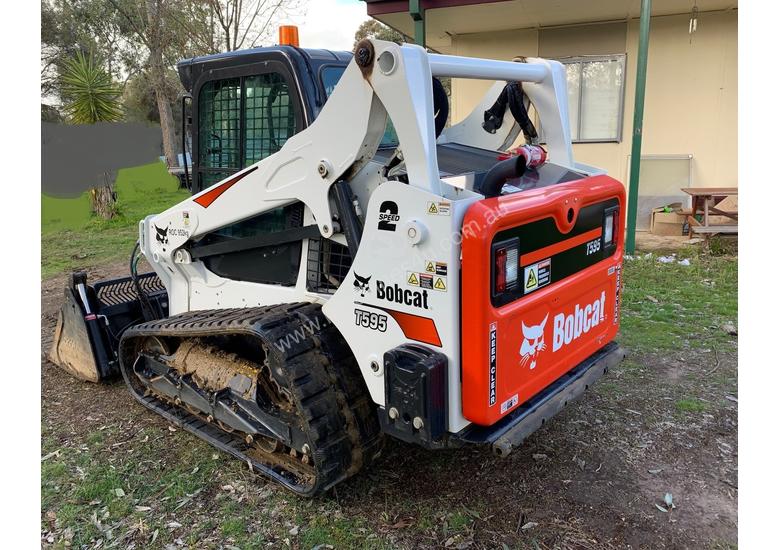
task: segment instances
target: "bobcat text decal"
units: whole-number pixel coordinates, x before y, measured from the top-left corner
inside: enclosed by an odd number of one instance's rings
[[[566,344],[566,346],[604,321],[604,316],[605,292],[602,291],[600,297],[591,304],[586,305],[583,309],[578,303],[575,307],[575,311],[568,315],[560,313],[555,316],[553,322],[553,353]]]
[[[552,336],[552,349],[553,353],[584,335],[604,321],[605,293],[603,290],[598,298],[583,307],[577,303],[570,314],[564,312],[556,314],[553,319]],[[544,333],[549,316],[549,312],[539,324],[529,326],[521,322],[523,340],[519,352],[521,356],[520,366],[529,365],[530,370],[536,367],[538,354],[547,349]]]
[[[390,285],[380,280],[376,280],[376,297],[387,301],[425,309],[429,309],[428,298],[428,289],[418,290],[405,289],[397,284]]]

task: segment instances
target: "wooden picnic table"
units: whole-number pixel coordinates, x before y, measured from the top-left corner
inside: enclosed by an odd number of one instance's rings
[[[734,187],[699,187],[697,188],[682,188],[681,190],[692,197],[692,208],[688,214],[689,228],[689,238],[696,232],[708,236],[718,233],[738,233],[738,225],[710,225],[710,214],[726,217],[738,221],[738,212],[722,210],[714,205],[728,196],[738,196],[738,189]],[[704,215],[701,225],[695,217],[700,213]]]

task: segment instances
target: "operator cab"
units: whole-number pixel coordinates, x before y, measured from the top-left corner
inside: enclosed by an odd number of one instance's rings
[[[176,64],[180,79],[191,100],[191,118],[192,192],[197,193],[238,171],[278,151],[289,137],[304,129],[316,118],[338,79],[353,55],[347,52],[299,48],[283,45],[252,49],[187,59]]]
[[[190,129],[192,166],[191,191],[197,193],[278,151],[288,138],[306,128],[314,121],[338,82],[352,57],[351,52],[299,48],[291,45],[263,47],[187,59],[176,64],[180,79],[189,94],[183,101],[191,100],[190,128],[184,127],[184,136]],[[441,178],[469,175],[471,183],[476,189],[485,175],[497,162],[496,151],[455,143],[441,143],[436,147]],[[548,162],[536,170],[531,170],[506,184],[503,193],[511,193],[583,178],[583,174]],[[391,165],[399,141],[390,119],[374,160],[382,166]],[[448,98],[440,82],[434,79],[434,96],[436,135],[440,134],[447,120],[449,111]],[[406,174],[402,164],[393,173],[393,177],[404,181]]]

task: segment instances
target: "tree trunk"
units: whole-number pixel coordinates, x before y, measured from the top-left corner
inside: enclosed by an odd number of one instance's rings
[[[110,173],[103,173],[104,185],[90,189],[89,193],[92,211],[103,219],[109,220],[113,218],[116,212],[116,202],[112,179]]]
[[[150,75],[159,113],[162,133],[163,150],[167,161],[168,166],[175,166],[177,162],[175,143],[175,131],[172,110],[167,96],[166,75],[166,69],[163,59],[163,50],[164,46],[161,28],[160,0],[146,0],[148,27],[148,45],[150,52]]]
[[[169,167],[178,165],[175,146],[176,139],[175,136],[175,126],[171,107],[166,96],[165,84],[160,85],[156,83],[154,89],[160,118],[160,122],[162,134],[163,150]]]

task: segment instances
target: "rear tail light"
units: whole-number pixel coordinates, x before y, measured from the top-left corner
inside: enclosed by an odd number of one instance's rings
[[[506,249],[502,248],[495,251],[495,289],[496,293],[500,293],[506,291],[506,269],[507,253]]]
[[[605,209],[603,227],[603,247],[605,251],[616,246],[619,233],[619,207],[614,207],[606,210]]]
[[[493,245],[493,296],[497,295],[513,289],[517,286],[519,269],[519,244],[517,239],[513,239],[499,243]]]

